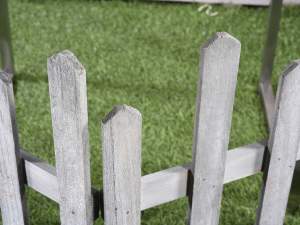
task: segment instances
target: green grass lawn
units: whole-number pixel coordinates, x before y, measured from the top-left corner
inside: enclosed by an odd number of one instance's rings
[[[143,116],[143,156],[142,172],[146,174],[191,161],[193,122],[195,108],[196,86],[198,78],[199,47],[217,31],[227,31],[242,42],[242,52],[230,142],[230,148],[254,142],[267,137],[266,124],[260,97],[257,90],[266,23],[268,12],[266,8],[213,6],[213,10],[218,12],[217,16],[211,17],[197,10],[200,5],[192,4],[167,4],[140,2],[100,1],[31,1],[11,0],[9,5],[16,67],[15,86],[17,109],[17,116],[21,145],[39,157],[54,165],[54,155],[46,67],[47,58],[53,54],[66,49],[73,51],[85,67],[87,71],[92,182],[99,190],[102,185],[102,175],[100,127],[100,121],[115,105],[124,103],[139,109]],[[225,185],[220,225],[250,225],[254,224],[261,179],[260,175]],[[286,65],[294,59],[300,58],[300,8],[290,7],[284,9],[280,39],[274,73],[274,84]],[[142,217],[142,225],[185,225],[187,200],[180,200],[145,211]],[[59,224],[59,212],[57,204],[35,192],[28,190],[28,202],[30,213],[31,225]],[[300,224],[300,211],[287,213],[286,225]],[[104,224],[100,219],[95,224]]]

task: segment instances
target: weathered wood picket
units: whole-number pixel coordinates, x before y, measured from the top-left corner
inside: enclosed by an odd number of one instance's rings
[[[264,176],[260,201],[257,213],[256,225],[283,225],[291,183],[296,161],[300,159],[299,143],[300,137],[300,61],[293,62],[284,72],[278,85],[273,127],[269,140],[240,147],[228,151],[228,146],[241,46],[238,40],[226,33],[218,33],[202,47],[195,119],[193,154],[192,163],[175,167],[141,177],[142,117],[139,111],[127,105],[116,106],[102,121],[103,191],[97,190],[91,187],[90,170],[86,81],[85,70],[73,53],[64,51],[51,57],[48,61],[49,88],[56,162],[55,168],[29,154],[19,147],[12,83],[12,75],[5,72],[0,72],[0,202],[3,225],[24,225],[29,223],[26,214],[26,203],[24,193],[25,185],[58,203],[60,207],[60,219],[62,225],[92,225],[101,210],[106,225],[141,225],[141,211],[153,207],[184,197],[189,198],[188,225],[218,225],[221,204],[223,184],[262,172]]]
[[[83,67],[72,53],[67,50],[52,57],[48,61],[48,67],[49,89],[51,103],[51,107],[53,131],[56,161],[56,167],[60,200],[60,216],[62,224],[69,224],[88,225],[92,223],[92,198],[90,174],[89,149],[88,132],[87,104],[86,87],[86,80],[85,71]]]

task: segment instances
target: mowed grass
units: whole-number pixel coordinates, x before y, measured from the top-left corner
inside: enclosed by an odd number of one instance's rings
[[[146,2],[98,1],[31,1],[13,0],[9,2],[16,69],[15,84],[17,115],[21,145],[32,153],[54,165],[54,155],[46,68],[47,58],[60,51],[68,49],[74,52],[85,67],[87,72],[92,184],[100,189],[102,185],[102,159],[100,129],[101,119],[117,104],[128,104],[140,110],[143,116],[143,131],[142,172],[146,174],[191,161],[192,137],[200,46],[217,31],[227,31],[242,42],[242,50],[240,68],[233,117],[230,144],[232,148],[267,138],[266,124],[259,94],[257,90],[261,63],[261,58],[268,12],[266,8],[213,6],[213,11],[219,12],[217,16],[211,17],[198,10],[199,4],[166,4]],[[221,225],[250,225],[254,224],[261,181],[260,175],[226,185],[223,196],[221,218]],[[288,7],[283,10],[282,28],[274,71],[274,86],[277,82],[277,77],[291,61],[300,57],[300,7]],[[184,199],[144,211],[142,218],[142,225],[185,225],[187,204]],[[28,188],[28,203],[30,214],[29,218],[32,225],[60,224],[58,205]],[[286,224],[300,224],[300,213],[296,211],[287,213]],[[99,218],[95,224],[104,224]]]

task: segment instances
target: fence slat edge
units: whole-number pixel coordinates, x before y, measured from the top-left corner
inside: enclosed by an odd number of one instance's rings
[[[274,123],[268,144],[271,153],[268,158],[268,165],[266,165],[264,173],[264,178],[259,207],[257,213],[257,219],[256,223],[259,225],[282,225],[284,222],[285,213],[293,175],[299,149],[300,133],[300,79],[300,60],[290,65],[283,74],[278,85],[276,99],[275,116]]]
[[[48,72],[52,122],[54,140],[57,176],[60,196],[59,202],[60,204],[60,216],[62,225],[76,224],[79,225],[91,225],[93,220],[92,199],[91,187],[89,154],[88,127],[87,100],[86,92],[86,77],[85,70],[73,53],[69,51],[64,51],[49,58],[48,63]]]
[[[23,174],[21,173],[20,156],[18,149],[18,138],[16,132],[16,128],[13,101],[12,83],[10,79],[4,80],[4,79],[8,74],[1,72],[0,85],[0,155],[1,153],[0,162],[0,202],[3,224],[6,225],[24,225],[28,223],[25,197],[24,192]]]
[[[123,105],[114,108],[102,122],[103,160],[103,182],[104,204],[104,213],[105,225],[140,225],[141,199],[141,132],[142,122],[141,115],[135,108]]]
[[[235,90],[237,79],[239,61],[241,46],[239,41],[226,33],[222,32],[217,34],[202,47],[201,51],[200,80],[199,78],[198,88],[194,137],[192,170],[193,176],[193,193],[190,198],[189,225],[217,225],[219,220],[219,214],[223,188],[223,184],[225,169],[226,156],[228,147]]]

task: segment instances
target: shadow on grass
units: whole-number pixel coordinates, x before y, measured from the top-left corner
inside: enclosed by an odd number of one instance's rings
[[[34,76],[25,72],[18,72],[14,75],[13,82],[15,96],[17,94],[18,90],[18,82],[21,81],[29,82],[34,83],[42,82],[44,83],[48,83],[48,80],[46,76],[39,76],[41,77]]]
[[[129,80],[125,81],[121,81],[117,78],[113,79],[105,78],[96,81],[90,80],[87,81],[87,86],[93,89],[98,89],[101,87],[103,91],[112,90],[121,90],[127,93],[131,93],[131,95],[152,97],[168,100],[175,97],[175,96],[185,98],[192,92],[196,92],[196,88],[194,91],[194,86],[190,86],[179,84],[177,85],[174,81],[161,84],[146,83],[142,80],[140,81],[136,81],[133,83]],[[15,95],[19,90],[18,86],[18,82],[41,83],[45,83],[45,85],[48,85],[48,80],[47,76],[41,75],[31,74],[24,72],[18,72],[14,77],[13,82]]]

